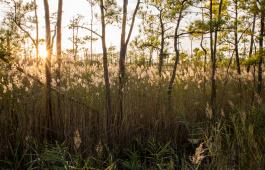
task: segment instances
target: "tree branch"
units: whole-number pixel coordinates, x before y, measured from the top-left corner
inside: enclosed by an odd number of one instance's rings
[[[73,27],[78,27],[89,31],[101,38],[102,38],[102,35],[101,35],[95,31],[90,29],[91,28],[89,28],[82,26],[75,26]]]
[[[140,0],[137,0],[137,3],[133,14],[132,21],[130,28],[129,33],[126,40],[126,47],[128,45],[132,32],[134,26],[136,15],[140,5]]]

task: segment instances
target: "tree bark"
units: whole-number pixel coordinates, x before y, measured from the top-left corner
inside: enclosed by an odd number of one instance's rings
[[[206,80],[207,82],[206,78],[206,74],[207,68],[206,69],[207,65],[207,50],[204,46],[203,44],[204,40],[204,33],[202,33],[201,38],[200,46],[204,53],[204,63],[203,67],[204,75],[204,85],[203,87],[204,95],[206,95]],[[204,22],[204,11],[203,7],[201,8],[202,12],[202,22]]]
[[[213,25],[213,4],[212,0],[210,0],[210,43],[211,59],[211,65],[212,63],[211,68],[211,108],[213,112],[215,111],[216,99],[216,88],[215,75],[216,67],[215,65],[216,61],[214,52],[213,39],[214,41],[213,36],[213,30],[214,32]]]
[[[163,10],[161,9],[159,10],[160,14],[159,12],[159,18],[161,33],[161,43],[160,47],[159,60],[159,66],[158,66],[159,68],[158,69],[160,78],[162,75],[162,70],[164,62],[164,55],[165,57],[164,53],[165,39],[165,26],[163,20],[162,14]]]
[[[234,31],[235,37],[234,41],[235,49],[235,56],[236,60],[237,70],[238,75],[241,75],[240,61],[239,56],[238,41],[238,0],[236,0],[234,1],[235,5],[235,20]]]
[[[179,39],[178,34],[180,23],[182,18],[182,14],[184,6],[185,0],[184,0],[182,4],[182,6],[179,13],[177,24],[175,29],[174,38],[174,44],[175,56],[175,60],[174,64],[173,69],[170,80],[168,87],[167,93],[168,97],[168,101],[167,104],[168,104],[167,108],[167,112],[170,112],[172,109],[172,92],[174,83],[176,76],[177,64],[178,66],[179,60],[179,56],[180,54],[178,46],[178,41]]]
[[[148,61],[149,68],[152,64],[153,56],[153,51],[154,51],[152,47],[149,52],[149,63]]]
[[[111,133],[113,129],[112,127],[113,125],[112,105],[111,99],[110,84],[109,78],[108,61],[108,56],[106,44],[106,30],[105,16],[104,5],[103,0],[100,0],[101,21],[102,31],[101,40],[102,42],[103,58],[104,78],[105,84],[105,98],[106,102],[105,106],[107,115],[107,126],[106,124],[107,132],[107,139],[109,144],[110,144],[112,137],[111,138]]]
[[[93,33],[91,30],[90,34],[91,38],[90,36],[91,39],[90,44],[90,59],[91,61],[90,62],[92,65],[93,61]],[[93,9],[93,4],[91,0],[90,8],[91,12],[90,10],[91,14],[91,22],[90,29],[93,30],[93,14],[94,16]]]
[[[57,60],[58,68],[56,70],[56,81],[58,90],[60,91],[61,83],[61,69],[62,51],[62,44],[61,46],[62,38],[62,16],[63,0],[59,0],[58,2],[58,6],[57,23],[57,27],[56,46]],[[60,94],[57,94],[57,98],[58,110],[59,118],[61,121],[61,101]]]
[[[126,29],[127,19],[127,15],[128,9],[127,11],[128,4],[128,0],[124,0],[123,3],[123,7],[122,26],[121,36],[120,49],[119,70],[119,86],[118,93],[119,111],[119,115],[117,115],[117,125],[121,126],[123,118],[123,102],[124,94],[125,76],[125,62],[127,50],[128,42],[129,44],[130,39],[133,29],[136,16],[137,13],[139,8],[140,2],[140,0],[138,0],[135,8],[134,11],[130,27],[129,32],[126,39]]]
[[[36,37],[35,44],[36,54],[37,62],[38,64],[39,56],[39,23],[37,9],[38,8],[36,0],[34,0],[34,5],[35,5],[34,9],[36,24],[35,22],[36,32]]]
[[[265,9],[261,4],[260,14],[261,12],[260,25],[260,29],[259,46],[259,56],[258,60],[259,58],[258,65],[258,83],[257,92],[260,97],[261,95],[262,89],[263,83],[262,85],[263,78],[262,74],[263,70],[263,61],[264,49],[263,51],[264,43],[264,28],[265,24],[264,26],[265,14]]]
[[[51,92],[51,47],[51,33],[50,22],[49,5],[48,0],[44,0],[45,19],[46,37],[46,49],[47,53],[46,60],[45,68],[46,74],[46,114],[47,122],[46,133],[47,137],[51,139],[52,135],[53,125],[53,116],[52,111]]]
[[[250,45],[249,58],[251,57],[253,53],[254,39],[255,32],[256,20],[256,14],[254,14],[253,21],[252,29],[251,38],[250,37],[251,41],[250,39]],[[250,70],[250,64],[247,68],[247,72],[251,71]]]
[[[211,107],[213,115],[217,114],[216,113],[216,90],[216,63],[217,47],[218,31],[219,27],[219,23],[221,19],[222,5],[223,1],[221,0],[220,0],[218,12],[218,25],[214,26],[213,25],[213,0],[210,0],[210,41],[211,57],[212,65],[211,82]],[[213,35],[213,31],[214,33],[214,38]]]

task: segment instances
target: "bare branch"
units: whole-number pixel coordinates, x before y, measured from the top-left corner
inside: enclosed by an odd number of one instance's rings
[[[132,32],[134,26],[136,15],[140,5],[140,0],[138,0],[134,11],[131,24],[130,28],[129,33],[126,40],[126,45],[128,45]]]
[[[101,35],[95,31],[90,29],[91,28],[89,28],[82,26],[73,26],[76,27],[81,28],[89,31],[101,38],[102,38],[102,35]]]

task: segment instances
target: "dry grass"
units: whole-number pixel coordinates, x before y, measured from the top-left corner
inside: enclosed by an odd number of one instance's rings
[[[157,143],[165,144],[170,141],[170,148],[178,149],[189,143],[188,138],[195,138],[206,144],[208,156],[198,155],[202,158],[210,158],[209,162],[202,160],[196,163],[201,166],[205,164],[205,168],[214,169],[220,169],[234,165],[241,167],[258,168],[264,160],[264,148],[261,144],[265,142],[264,135],[265,109],[263,108],[264,102],[255,96],[252,73],[243,72],[241,79],[242,90],[239,91],[239,81],[235,70],[231,69],[227,75],[225,66],[219,68],[217,79],[218,83],[218,112],[220,119],[216,122],[210,119],[208,106],[210,91],[209,70],[205,74],[200,63],[182,62],[178,69],[177,78],[173,91],[173,112],[166,112],[166,93],[171,65],[166,66],[162,79],[158,77],[156,65],[150,67],[144,66],[129,65],[127,71],[127,81],[125,90],[124,113],[125,113],[120,135],[113,131],[113,150],[118,153],[126,148],[132,148],[134,141],[144,144],[152,138]],[[53,92],[54,133],[56,134],[54,140],[45,142],[52,143],[58,142],[64,144],[70,152],[83,155],[97,155],[98,148],[106,143],[106,114],[104,108],[104,88],[102,70],[100,65],[90,65],[83,62],[75,62],[68,60],[63,63],[61,91],[65,94],[61,97],[62,113],[58,114],[57,101],[57,93]],[[22,155],[29,148],[28,143],[33,140],[40,145],[44,144],[45,112],[44,88],[16,70],[8,68],[1,63],[0,106],[0,158],[4,160],[12,160],[13,149],[19,146],[17,155]],[[44,82],[44,65],[37,66],[28,61],[18,62],[28,73],[36,75],[40,80]],[[117,86],[117,65],[110,65],[110,71],[111,85],[114,113],[116,112]],[[188,165],[184,155],[190,152],[179,149],[176,154],[180,152],[183,157],[183,169],[190,167],[196,169],[197,165]],[[172,162],[166,160],[166,164],[172,166]],[[115,167],[115,161],[110,165]],[[233,158],[228,158],[228,154]],[[234,158],[236,162],[231,162]]]

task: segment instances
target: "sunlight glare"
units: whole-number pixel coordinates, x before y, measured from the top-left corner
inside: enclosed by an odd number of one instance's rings
[[[43,59],[45,59],[47,55],[47,53],[45,45],[40,45],[39,48],[39,57]]]

